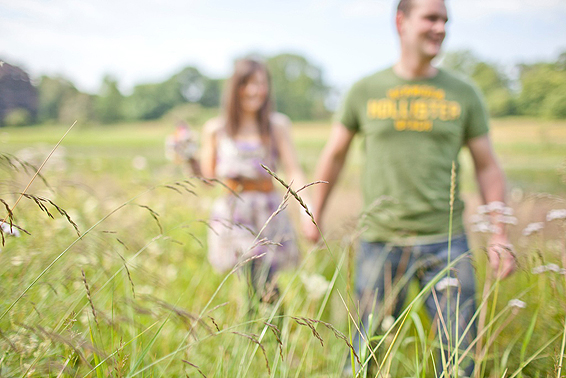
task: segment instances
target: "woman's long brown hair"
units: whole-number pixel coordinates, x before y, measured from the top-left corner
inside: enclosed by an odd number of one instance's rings
[[[270,115],[272,110],[271,89],[271,79],[268,71],[265,65],[257,60],[249,59],[243,59],[236,62],[233,75],[229,80],[226,88],[224,100],[224,110],[225,114],[227,131],[229,136],[233,137],[238,133],[242,111],[239,93],[241,87],[246,84],[253,74],[259,71],[265,72],[268,82],[268,93],[264,103],[257,113],[257,119],[260,135],[264,143],[270,144]]]

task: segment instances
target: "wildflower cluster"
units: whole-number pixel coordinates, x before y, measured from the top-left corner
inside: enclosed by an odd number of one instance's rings
[[[471,229],[472,232],[489,233],[496,233],[501,230],[494,224],[500,224],[517,225],[518,222],[515,216],[512,208],[508,207],[502,202],[495,201],[485,205],[479,206],[477,209],[477,214],[472,215],[470,219],[472,224]]]
[[[549,222],[557,220],[566,220],[566,209],[553,209],[548,212],[546,216],[546,221]],[[545,225],[544,222],[535,222],[527,225],[527,226],[522,232],[523,236],[529,236],[533,234],[537,233],[543,230]]]
[[[549,263],[551,264],[538,266],[533,268],[532,271],[533,274],[539,274],[547,272],[552,272],[566,275],[566,269],[562,268],[561,269],[558,265],[551,263]]]

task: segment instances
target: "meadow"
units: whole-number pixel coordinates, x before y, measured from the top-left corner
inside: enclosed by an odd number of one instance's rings
[[[358,187],[361,157],[357,139],[329,206],[324,230],[325,242],[313,246],[301,239],[302,259],[299,268],[280,274],[281,300],[272,306],[249,300],[244,266],[222,275],[215,272],[207,261],[206,239],[208,214],[212,200],[226,190],[219,185],[210,187],[164,156],[165,137],[174,131],[174,124],[165,120],[142,123],[95,126],[75,125],[26,191],[27,196],[20,196],[36,171],[70,125],[0,128],[0,217],[11,218],[18,231],[4,230],[0,256],[0,377],[339,377],[349,352],[356,308],[352,292],[353,258],[357,243],[356,221],[361,203]],[[469,233],[477,279],[479,332],[472,351],[452,351],[475,356],[478,377],[562,377],[566,372],[563,366],[566,338],[566,222],[556,210],[566,209],[566,122],[512,118],[493,121],[493,144],[508,178],[509,204],[517,220],[508,225],[519,268],[513,276],[500,282],[487,269],[484,251],[487,233]],[[433,323],[422,308],[422,298],[430,292],[412,285],[409,308],[395,323],[381,329],[373,342],[380,345],[381,356],[360,376],[435,377],[433,364],[441,364],[436,351],[438,346],[430,330]],[[329,130],[328,122],[295,123],[293,134],[301,162],[310,179]],[[465,150],[461,157],[461,192],[467,204],[466,225],[474,230],[473,216],[480,202],[476,193],[470,159]],[[288,210],[296,220],[301,209],[291,195]],[[374,359],[366,353],[361,362]],[[445,376],[458,376],[457,369]]]

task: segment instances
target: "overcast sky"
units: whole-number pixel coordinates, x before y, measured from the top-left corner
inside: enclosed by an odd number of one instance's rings
[[[212,78],[229,76],[234,58],[253,52],[269,55],[285,52],[300,53],[323,70],[327,82],[342,89],[359,78],[393,63],[399,51],[393,24],[395,0],[79,0],[0,0],[0,59],[24,67],[32,76],[62,74],[84,91],[97,92],[104,74],[111,74],[117,78],[123,90],[128,91],[136,84],[164,80],[187,65],[193,65]],[[471,49],[482,59],[504,65],[555,59],[561,51],[566,51],[566,0],[446,0],[450,18],[444,51]]]

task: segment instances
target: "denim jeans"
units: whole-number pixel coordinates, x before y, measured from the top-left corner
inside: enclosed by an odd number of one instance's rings
[[[456,345],[456,334],[460,340],[475,311],[475,283],[474,270],[469,257],[464,257],[457,262],[449,272],[438,275],[448,264],[469,251],[467,240],[464,234],[453,238],[449,246],[449,241],[431,244],[407,246],[393,246],[387,243],[362,241],[357,258],[357,271],[355,285],[361,319],[359,327],[366,341],[374,334],[383,320],[391,315],[395,320],[402,312],[409,284],[413,278],[417,279],[421,289],[436,278],[438,282],[424,296],[424,303],[433,327],[447,350],[446,333],[451,324],[451,332],[452,348]],[[462,340],[459,348],[464,351],[475,337],[476,327],[474,323]],[[357,352],[365,345],[357,332],[354,339],[354,347]],[[442,361],[435,361],[438,373],[442,371]],[[474,368],[471,363],[465,371],[469,375]],[[372,328],[370,331],[368,317],[372,314]],[[443,317],[439,319],[439,308]],[[458,313],[458,321],[454,318]],[[436,300],[432,293],[436,293]],[[437,330],[439,323],[441,330]]]

